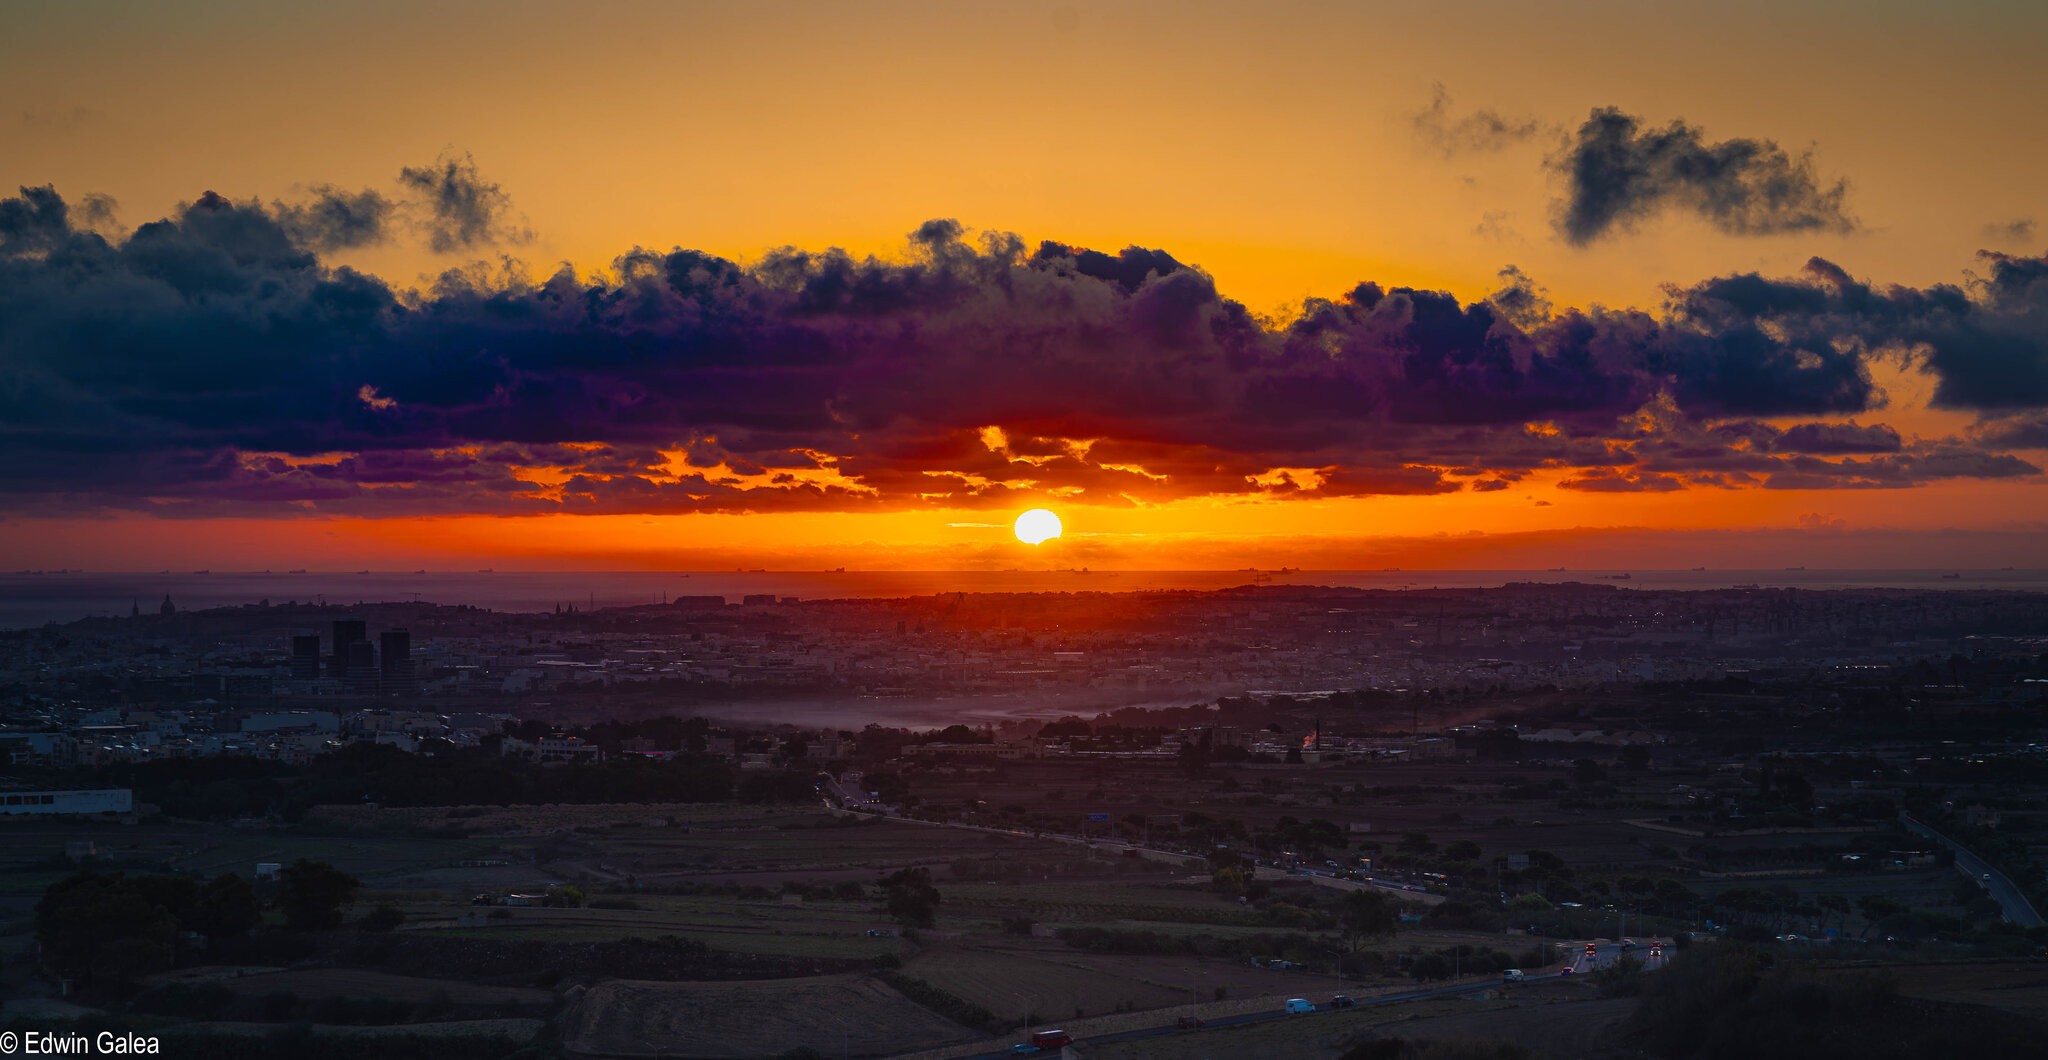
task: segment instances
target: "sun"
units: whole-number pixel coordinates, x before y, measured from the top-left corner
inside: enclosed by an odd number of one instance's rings
[[[1063,528],[1060,518],[1050,510],[1039,508],[1026,511],[1018,516],[1014,524],[1014,533],[1021,542],[1036,546],[1047,540],[1061,537]]]

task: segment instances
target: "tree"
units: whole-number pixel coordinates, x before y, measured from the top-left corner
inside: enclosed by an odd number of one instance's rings
[[[1640,771],[1648,767],[1651,757],[1650,749],[1646,745],[1636,744],[1630,744],[1622,748],[1620,752],[1620,762],[1623,767],[1635,771]]]
[[[1606,780],[1608,775],[1605,767],[1595,760],[1582,758],[1574,762],[1572,771],[1573,781],[1582,786],[1589,786]]]
[[[237,874],[223,873],[199,888],[189,923],[190,927],[213,940],[244,934],[261,923],[260,903],[252,885]]]
[[[1831,893],[1817,896],[1815,903],[1819,909],[1835,917],[1837,930],[1846,927],[1846,920],[1851,908],[1851,903],[1846,896]]]
[[[1872,929],[1885,920],[1909,911],[1907,906],[1887,896],[1879,894],[1861,895],[1856,901],[1857,910],[1863,915],[1867,922],[1863,935],[1867,937]]]
[[[142,976],[171,966],[178,925],[173,913],[146,897],[145,888],[119,874],[104,875],[87,869],[51,885],[35,909],[35,930],[45,963],[56,975],[77,980],[83,987],[125,992]]]
[[[933,925],[936,907],[941,901],[940,891],[933,885],[929,870],[921,866],[902,869],[879,880],[883,895],[885,910],[905,926],[928,927]]]
[[[1346,945],[1355,950],[1368,940],[1389,937],[1394,934],[1398,920],[1398,911],[1388,895],[1378,890],[1361,889],[1347,892],[1340,906],[1340,916]]]
[[[359,880],[327,863],[301,858],[279,872],[280,887],[277,900],[289,927],[295,930],[332,929],[342,921],[342,909],[350,902],[360,885]]]

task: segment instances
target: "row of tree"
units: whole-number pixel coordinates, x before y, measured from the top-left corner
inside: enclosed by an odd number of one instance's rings
[[[231,872],[203,882],[188,876],[112,873],[82,870],[50,886],[35,909],[34,928],[45,969],[89,992],[125,993],[143,976],[174,966],[181,938],[193,934],[214,943],[247,934],[264,924],[265,897],[253,883]],[[336,927],[360,884],[355,878],[323,862],[301,859],[282,869],[275,884],[263,887],[287,930],[309,931]]]

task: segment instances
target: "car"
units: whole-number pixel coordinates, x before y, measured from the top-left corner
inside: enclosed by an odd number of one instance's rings
[[[1502,975],[1503,983],[1520,983],[1526,981],[1527,976],[1523,970],[1516,968],[1511,968],[1503,970]]]
[[[1981,880],[1988,882],[1992,880],[1992,875],[1989,871],[1981,874]]]
[[[1288,1015],[1297,1014],[1312,1013],[1316,1011],[1316,1005],[1304,998],[1291,998],[1286,1001],[1284,1010]]]
[[[1585,955],[1589,957],[1597,956],[1598,948],[1597,943],[1590,942],[1585,945]]]
[[[1559,974],[1562,976],[1569,976],[1573,974],[1573,968],[1568,965],[1563,968]]]
[[[1357,1003],[1355,999],[1347,995],[1334,995],[1331,999],[1329,1005],[1332,1009],[1347,1009],[1356,1007]]]
[[[1043,1051],[1040,1047],[1025,1043],[1017,1043],[1012,1046],[1010,1052],[1014,1055],[1028,1055],[1037,1054]]]
[[[1266,967],[1279,970],[1291,970],[1297,967],[1296,963],[1283,959],[1268,961]]]
[[[1204,1026],[1204,1021],[1198,1017],[1190,1015],[1184,1015],[1178,1018],[1177,1023],[1178,1027],[1182,1029],[1197,1029]]]

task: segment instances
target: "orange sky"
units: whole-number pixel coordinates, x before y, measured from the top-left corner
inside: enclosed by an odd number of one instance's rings
[[[784,245],[905,256],[905,233],[930,217],[1098,249],[1158,247],[1212,275],[1221,293],[1276,321],[1367,280],[1482,298],[1509,264],[1538,281],[1556,306],[1661,308],[1667,288],[1748,270],[1788,277],[1817,255],[1880,287],[1964,282],[1980,249],[2040,253],[2048,146],[2036,129],[2048,90],[2048,8],[2029,4],[1402,4],[453,4],[11,4],[0,16],[0,182],[112,195],[123,232],[214,189],[234,199],[295,200],[319,185],[388,186],[399,167],[465,151],[504,192],[529,240],[441,255],[412,240],[327,254],[404,287],[466,262],[509,254],[534,276],[565,262],[590,277],[630,247],[693,247],[748,264]],[[1059,502],[1071,536],[1036,552],[1006,538],[1012,507],[511,518],[432,513],[365,518],[258,509],[184,520],[68,511],[0,495],[0,551],[14,567],[390,566],[951,567],[1365,565],[1399,542],[1615,528],[1695,533],[1667,565],[1734,561],[1746,531],[1908,531],[1944,550],[1929,565],[1967,564],[1988,541],[2012,564],[2012,533],[2048,532],[2043,476],[1947,479],[1903,489],[1723,489],[1606,493],[1557,488],[1568,473],[1540,470],[1498,492],[1296,500],[1201,496],[1138,506]],[[1657,123],[1683,118],[1713,137],[1766,137],[1846,182],[1856,231],[1735,236],[1681,210],[1657,212],[1615,237],[1576,247],[1552,227],[1562,176],[1547,164],[1591,109],[1608,105]],[[1910,444],[1968,436],[1980,414],[1928,409],[1933,382],[1918,370],[1876,367],[1887,406],[1851,415],[1763,417],[1781,427],[1809,420],[1890,424]],[[1446,148],[1417,122],[1442,84],[1447,122],[1487,110],[1534,131],[1494,147]],[[1400,545],[1413,562],[1485,567],[1466,549]]]

